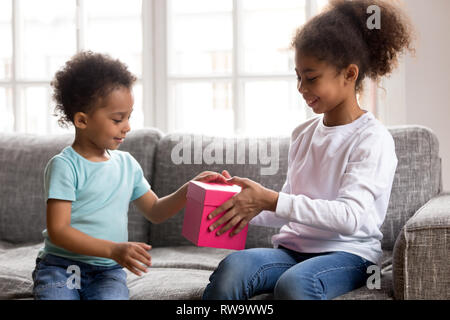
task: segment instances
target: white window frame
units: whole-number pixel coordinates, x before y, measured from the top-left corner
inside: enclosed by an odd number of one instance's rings
[[[18,77],[18,71],[19,61],[22,61],[19,55],[23,52],[20,47],[22,33],[20,29],[20,0],[10,0],[12,4],[12,55],[11,78],[8,80],[0,80],[0,87],[10,88],[12,92],[12,107],[14,118],[13,132],[24,132],[26,128],[23,125],[25,117],[22,108],[22,102],[19,88],[34,87],[50,88],[50,82],[47,80],[23,80]],[[143,92],[143,98],[144,126],[151,126],[153,117],[151,110],[152,108],[151,98],[153,95],[151,84],[153,71],[151,65],[153,61],[152,56],[152,32],[153,28],[151,22],[153,18],[152,1],[142,0],[142,18],[143,24],[142,28],[143,40],[143,56],[142,77],[138,78],[137,83],[142,84]],[[87,24],[84,2],[90,0],[73,0],[76,6],[76,14],[75,18],[76,30],[76,52],[84,51],[86,41],[85,32]],[[47,112],[47,130],[51,127],[50,122],[55,120],[53,116],[51,94],[48,96],[46,112]]]
[[[175,130],[174,123],[174,110],[170,109],[168,90],[169,82],[227,81],[232,83],[235,134],[239,134],[244,131],[245,120],[244,99],[243,95],[245,82],[251,80],[267,81],[274,80],[291,81],[295,75],[291,72],[272,74],[252,74],[241,72],[239,64],[242,60],[240,56],[242,52],[241,37],[242,3],[238,0],[233,0],[233,48],[232,57],[233,64],[231,76],[172,76],[168,74],[168,45],[169,41],[167,0],[142,0],[142,76],[138,81],[142,86],[142,97],[144,120],[144,127],[155,127],[166,133]],[[13,128],[14,132],[24,131],[23,122],[23,113],[19,88],[33,86],[50,87],[48,80],[35,80],[31,81],[19,79],[17,69],[21,50],[20,45],[20,38],[21,34],[19,16],[19,0],[10,0],[12,4],[12,67],[10,80],[0,80],[0,87],[11,88],[12,92],[12,107],[15,121]],[[74,0],[76,4],[76,49],[78,53],[85,48],[85,41],[86,19],[84,7],[85,0]],[[377,109],[378,115],[383,119],[389,119],[388,123],[404,122],[403,107],[401,114],[390,116],[390,111],[378,96],[379,92],[372,100]],[[317,12],[317,4],[315,0],[306,0],[306,20]],[[400,87],[404,86],[404,72],[401,68],[399,76],[395,80],[385,83],[390,86],[393,81]],[[49,95],[47,113],[47,122],[54,121],[52,106],[51,95]],[[397,104],[404,105],[403,93],[398,97],[394,97],[389,104]],[[308,114],[312,115],[311,110],[306,108]],[[48,122],[47,128],[51,128]],[[372,87],[372,91],[377,89]]]
[[[144,11],[153,11],[153,37],[152,41],[153,51],[153,96],[151,99],[153,103],[144,105],[148,108],[147,115],[153,115],[151,122],[146,118],[147,124],[158,128],[164,132],[170,132],[175,130],[173,113],[177,111],[171,109],[168,94],[168,86],[169,82],[175,82],[224,81],[228,81],[232,83],[233,100],[232,104],[234,112],[234,130],[235,134],[239,134],[245,131],[244,88],[244,83],[249,80],[258,80],[262,81],[275,80],[292,81],[294,76],[294,71],[285,73],[265,74],[252,74],[242,72],[239,64],[243,59],[239,56],[242,52],[241,38],[242,4],[239,0],[233,0],[232,24],[233,28],[233,47],[232,58],[233,64],[231,76],[181,76],[168,74],[168,44],[169,26],[167,0],[152,0],[154,6],[146,8]],[[306,0],[306,19],[312,16],[317,10],[316,1],[312,0]],[[149,101],[150,97],[145,97],[150,91],[144,91],[144,101]]]

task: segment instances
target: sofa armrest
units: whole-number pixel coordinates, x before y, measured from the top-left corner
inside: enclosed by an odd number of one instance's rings
[[[393,277],[394,295],[396,299],[450,299],[450,270],[449,266],[450,240],[450,192],[434,197],[418,210],[405,224],[396,240],[393,255]]]

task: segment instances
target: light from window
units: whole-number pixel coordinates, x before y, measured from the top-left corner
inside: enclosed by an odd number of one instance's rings
[[[21,111],[27,115],[27,117],[21,117],[20,119],[26,122],[24,126],[31,132],[45,132],[47,125],[47,121],[49,121],[48,112],[41,112],[49,107],[48,98],[48,88],[42,87],[27,87],[21,90],[21,97],[20,101],[22,102]]]
[[[200,132],[213,135],[241,134],[248,135],[258,135],[289,134],[295,126],[307,119],[312,114],[306,110],[305,105],[297,91],[294,69],[294,53],[290,45],[296,29],[306,21],[307,12],[306,1],[290,0],[245,0],[233,1],[229,0],[201,1],[169,0],[168,5],[168,81],[169,131],[177,131]]]
[[[71,0],[19,0],[20,9],[19,12],[20,27],[18,33],[20,38],[19,45],[17,69],[17,74],[19,79],[34,80],[46,80],[52,78],[54,74],[61,66],[66,61],[76,52],[76,36],[75,13],[76,11],[75,2]]]
[[[85,48],[96,52],[107,53],[127,64],[131,72],[140,78],[142,75],[142,23],[141,17],[142,13],[142,0],[88,0],[84,2],[86,13],[86,19]]]
[[[12,41],[11,20],[12,14],[11,1],[0,1],[0,38],[2,42],[0,46],[0,80],[10,79],[12,75],[12,69],[11,65],[12,59]]]
[[[169,93],[169,105],[177,107],[168,115],[175,121],[173,131],[217,135],[233,135],[234,113],[232,107],[232,97],[231,82],[227,81],[209,81],[207,82],[184,82],[172,83],[168,86],[171,90]]]
[[[14,132],[14,115],[12,107],[12,92],[11,88],[0,88],[0,132]]]
[[[294,81],[249,81],[245,83],[245,112],[246,134],[253,136],[263,136],[284,135],[288,134],[305,119],[309,118],[312,114],[309,108],[305,108],[302,103]]]
[[[305,21],[306,14],[305,7],[305,1],[292,0],[276,1],[246,0],[242,2],[243,6],[243,25],[242,29],[243,59],[243,71],[247,73],[276,73],[278,72],[291,73],[293,69],[293,53],[290,47],[291,40],[296,28]]]
[[[2,42],[0,49],[0,109],[2,117],[0,121],[0,131],[12,131],[43,134],[66,132],[73,132],[73,128],[67,130],[58,126],[58,118],[53,116],[55,104],[51,97],[53,92],[50,83],[56,72],[79,50],[90,50],[107,54],[124,62],[138,78],[134,91],[135,95],[135,104],[132,122],[134,129],[143,127],[144,123],[142,101],[142,61],[143,57],[142,18],[142,0],[88,0],[82,1],[66,0],[0,0],[0,38]],[[13,29],[13,15],[17,19]],[[13,42],[16,50],[13,52]]]
[[[194,75],[231,74],[232,70],[233,26],[232,28],[232,0],[198,0],[194,1],[178,0],[173,0],[168,2],[169,19],[168,30],[169,28],[168,48],[169,61],[168,68],[169,75]]]

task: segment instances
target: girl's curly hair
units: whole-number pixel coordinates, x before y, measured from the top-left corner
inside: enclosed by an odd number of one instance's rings
[[[111,91],[120,87],[124,87],[130,89],[136,80],[136,78],[121,61],[113,59],[108,55],[86,51],[77,54],[70,59],[61,70],[56,73],[51,85],[54,89],[53,98],[56,102],[55,115],[60,117],[58,121],[60,126],[65,127],[74,122],[74,115],[78,112],[83,112],[87,113],[93,110],[100,98],[106,97]]]
[[[324,11],[310,20],[297,30],[292,42],[293,48],[298,52],[302,52],[334,65],[339,72],[351,64],[356,64],[359,68],[359,74],[356,84],[356,92],[362,91],[362,82],[366,76],[376,81],[383,76],[390,74],[397,65],[399,56],[407,50],[414,52],[412,45],[413,31],[412,25],[407,17],[398,6],[383,0],[332,0]],[[367,12],[368,7],[373,5],[379,6],[381,19],[381,28],[368,29],[367,21],[370,16]]]

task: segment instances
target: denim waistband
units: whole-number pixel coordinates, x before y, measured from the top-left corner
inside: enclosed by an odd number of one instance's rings
[[[82,269],[86,270],[87,269],[95,271],[108,270],[109,270],[121,268],[123,267],[118,264],[116,264],[112,266],[101,266],[89,264],[82,262],[63,257],[54,255],[52,254],[45,254],[45,256],[40,259],[38,257],[37,262],[41,261],[49,265],[58,266],[66,268],[72,265],[76,265]]]

